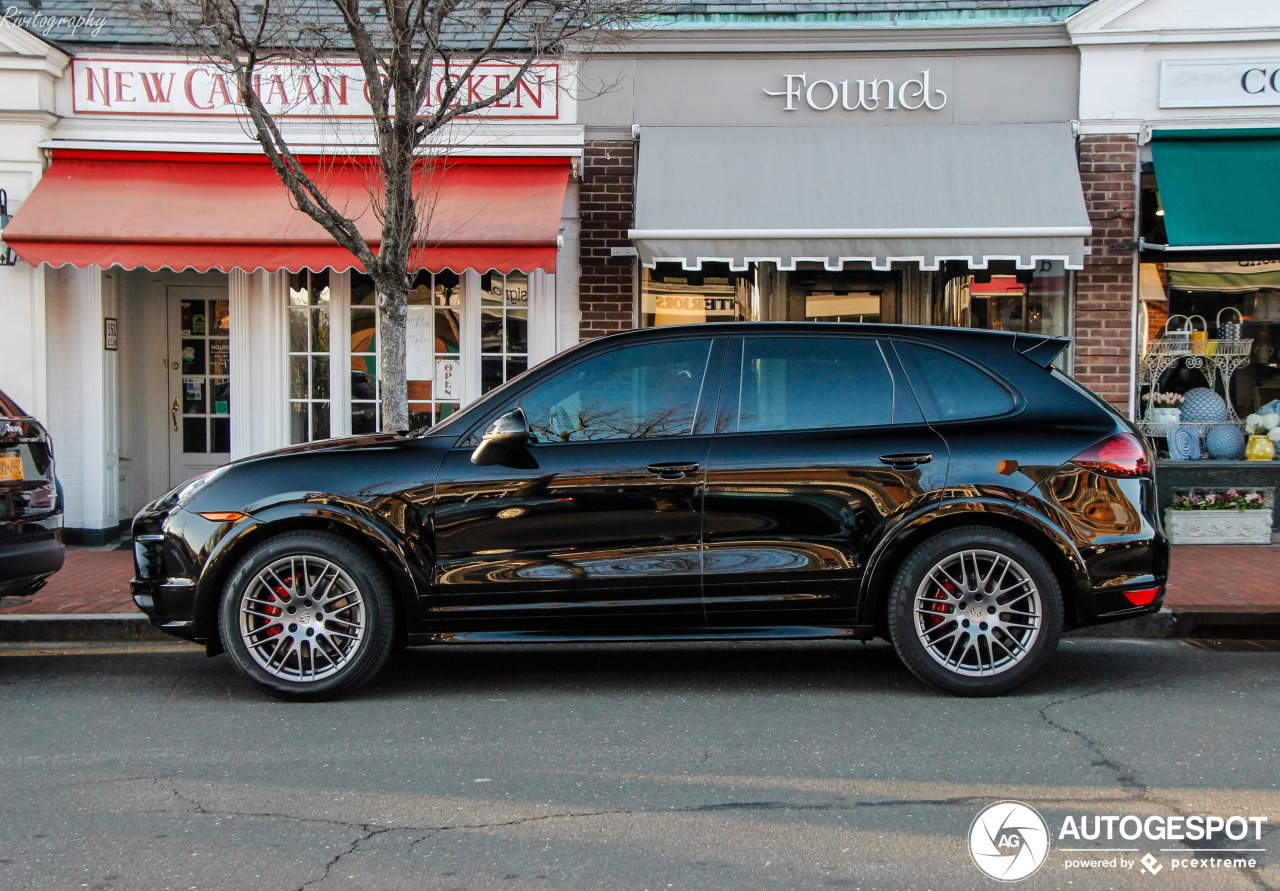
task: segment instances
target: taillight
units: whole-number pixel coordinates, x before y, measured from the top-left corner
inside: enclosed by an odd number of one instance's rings
[[[1163,592],[1161,587],[1142,589],[1140,590],[1126,591],[1125,596],[1131,603],[1137,606],[1146,606],[1154,602],[1157,597]]]
[[[1145,447],[1142,442],[1132,434],[1122,433],[1112,436],[1095,444],[1072,459],[1071,463],[1082,468],[1104,476],[1124,478],[1142,477],[1151,474]]]

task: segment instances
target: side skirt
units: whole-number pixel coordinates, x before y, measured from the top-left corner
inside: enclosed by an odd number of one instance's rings
[[[548,630],[513,631],[471,631],[408,634],[408,645],[516,643],[613,643],[774,640],[831,639],[868,640],[875,636],[874,626],[790,626],[753,626],[686,630],[640,629],[626,633],[612,632],[568,632]]]

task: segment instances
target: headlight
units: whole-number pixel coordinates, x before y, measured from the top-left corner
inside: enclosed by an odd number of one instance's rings
[[[162,509],[169,509],[182,506],[203,488],[226,472],[231,465],[223,465],[184,483],[169,492],[156,502],[156,507]]]

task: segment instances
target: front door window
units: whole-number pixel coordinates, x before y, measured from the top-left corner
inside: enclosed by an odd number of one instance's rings
[[[582,363],[531,390],[518,401],[538,442],[546,443],[643,438],[689,434],[692,430],[707,360],[709,341],[676,341],[615,350]]]
[[[230,394],[231,384],[229,303],[225,287],[197,286],[169,286],[168,291],[169,353],[169,399],[170,481],[174,485],[230,460]]]

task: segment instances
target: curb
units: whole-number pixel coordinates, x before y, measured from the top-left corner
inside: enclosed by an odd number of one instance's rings
[[[140,614],[109,614],[33,614],[0,616],[0,642],[36,641],[55,642],[88,641],[173,641],[173,637],[154,628],[146,617]]]
[[[1167,609],[1162,608],[1159,612],[1117,622],[1073,630],[1065,633],[1063,638],[1114,639],[1167,639],[1177,637],[1178,621],[1174,613]]]
[[[1280,611],[1238,611],[1204,610],[1176,613],[1176,636],[1180,638],[1259,639],[1280,639]]]

